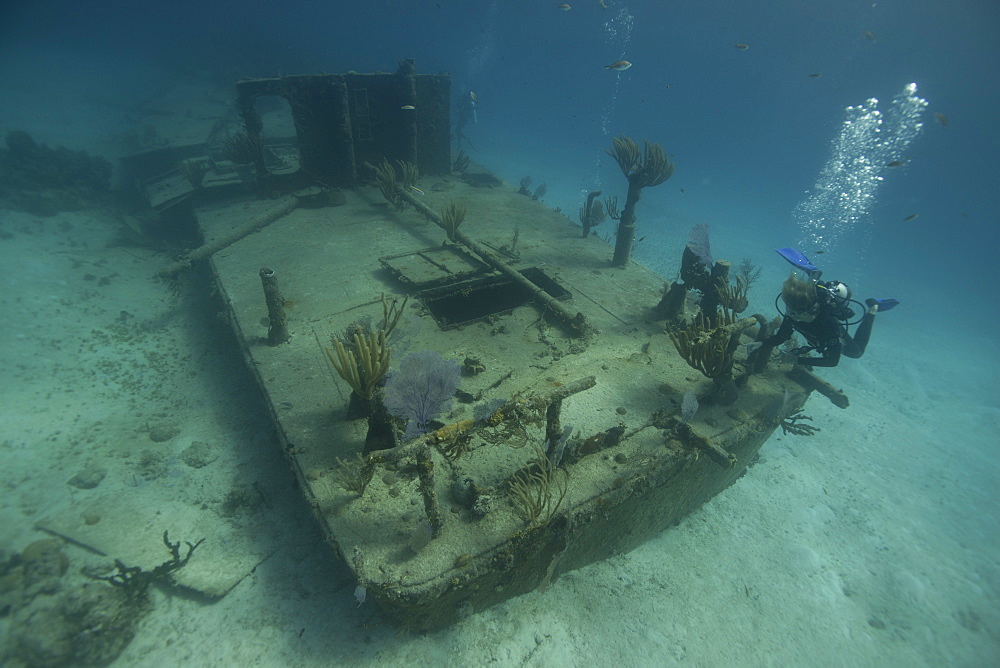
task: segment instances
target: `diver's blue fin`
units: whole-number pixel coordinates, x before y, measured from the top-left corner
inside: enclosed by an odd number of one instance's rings
[[[900,303],[896,298],[871,298],[866,300],[866,304],[870,307],[873,305],[877,305],[877,311],[882,312],[890,310]]]
[[[818,279],[823,272],[812,264],[805,255],[796,249],[792,248],[782,248],[780,249],[775,249],[781,256],[794,266],[807,272],[810,278],[814,280]]]

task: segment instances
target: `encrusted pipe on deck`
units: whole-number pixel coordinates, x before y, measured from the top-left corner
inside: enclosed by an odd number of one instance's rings
[[[276,275],[274,271],[268,268],[261,268],[259,272],[262,284],[268,315],[268,345],[275,346],[288,341],[289,336],[284,308],[285,301],[278,286]]]
[[[556,316],[558,320],[575,334],[581,336],[591,336],[594,332],[580,311],[574,315],[565,309],[559,301],[526,278],[518,271],[510,267],[481,245],[459,230],[454,230],[454,239],[467,247],[493,268],[532,293],[536,301]],[[441,217],[429,207],[409,193],[397,188],[398,194],[429,220],[443,229],[447,229]]]

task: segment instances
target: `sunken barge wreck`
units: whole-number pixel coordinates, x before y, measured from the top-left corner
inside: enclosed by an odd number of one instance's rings
[[[268,404],[290,466],[330,546],[358,578],[357,597],[376,602],[400,624],[415,631],[440,628],[511,597],[543,587],[566,572],[632,549],[676,522],[742,476],[776,427],[809,433],[798,412],[814,390],[845,406],[847,398],[803,369],[747,363],[747,351],[773,326],[760,316],[743,317],[747,284],[722,260],[707,264],[689,247],[684,252],[681,280],[670,285],[629,257],[639,191],[668,179],[673,167],[659,146],[619,138],[612,149],[630,189],[623,208],[590,196],[578,224],[451,150],[451,77],[417,74],[409,60],[395,73],[294,76],[237,83],[242,128],[176,154],[144,157],[148,200],[165,220],[195,220],[204,242],[161,274],[170,277],[196,261],[208,260],[233,328]],[[587,231],[610,214],[619,229],[615,249]]]

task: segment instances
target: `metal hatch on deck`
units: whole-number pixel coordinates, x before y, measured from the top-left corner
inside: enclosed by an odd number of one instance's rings
[[[484,277],[493,273],[486,264],[457,245],[444,245],[442,246],[379,258],[379,262],[395,277],[407,286],[419,290],[432,286],[455,282],[476,277]]]
[[[440,327],[447,330],[495,315],[504,314],[531,301],[534,296],[530,290],[492,269],[459,246],[445,245],[440,247],[380,258],[380,263],[401,282],[417,290],[415,295],[424,305]],[[523,276],[557,300],[566,300],[572,294],[538,267],[530,267],[519,271]]]
[[[520,306],[531,302],[536,295],[526,287],[503,275],[493,275],[488,277],[433,288],[419,292],[416,296],[423,303],[440,327],[446,330],[471,323],[492,316],[505,314]],[[530,267],[519,271],[523,276],[554,298],[560,300],[568,299],[572,294],[537,267]]]

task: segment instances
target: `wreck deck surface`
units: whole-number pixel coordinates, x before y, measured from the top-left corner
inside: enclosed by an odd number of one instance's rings
[[[586,344],[546,318],[530,302],[505,314],[444,330],[412,296],[399,326],[404,342],[393,350],[393,367],[406,351],[432,350],[460,363],[467,357],[481,361],[483,372],[462,377],[461,390],[482,401],[539,395],[581,378],[595,376],[595,386],[564,401],[561,420],[579,441],[621,425],[627,437],[609,448],[598,448],[566,466],[567,494],[552,522],[527,523],[516,511],[506,481],[527,464],[545,440],[544,425],[525,425],[525,438],[494,444],[475,437],[468,452],[453,460],[432,447],[435,492],[444,521],[435,538],[416,552],[410,538],[427,517],[413,462],[378,469],[360,498],[336,483],[337,458],[350,459],[363,449],[368,422],[346,419],[350,389],[331,366],[323,349],[354,320],[382,321],[381,294],[403,296],[407,288],[379,263],[379,258],[442,246],[446,234],[409,207],[400,214],[386,207],[376,188],[346,191],[346,205],[296,210],[214,255],[211,262],[234,327],[270,407],[288,459],[331,545],[341,554],[371,598],[409,628],[437,628],[497,602],[534,589],[564,572],[633,548],[676,521],[738,478],[777,425],[772,406],[777,399],[794,411],[809,394],[778,371],[752,376],[732,406],[702,406],[690,429],[737,459],[729,468],[698,447],[650,424],[657,410],[676,411],[684,391],[706,392],[711,382],[680,359],[660,323],[647,321],[649,310],[663,294],[663,279],[634,263],[624,270],[610,268],[611,248],[596,237],[582,238],[580,227],[543,204],[518,194],[513,187],[472,188],[453,176],[444,179],[446,192],[431,191],[432,176],[421,180],[422,200],[436,211],[453,200],[467,205],[462,233],[497,248],[510,244],[515,228],[519,229],[517,268],[538,267],[572,295],[564,304],[571,313],[582,312],[597,333]],[[219,239],[276,204],[267,200],[201,206],[197,214],[208,242]],[[274,271],[286,301],[290,341],[274,347],[267,345],[266,311],[258,271],[264,266]],[[472,418],[474,404],[456,402],[444,424]],[[461,496],[469,480],[484,498],[474,510]]]

